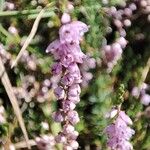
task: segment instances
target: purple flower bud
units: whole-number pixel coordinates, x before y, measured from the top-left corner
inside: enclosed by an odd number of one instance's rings
[[[75,111],[69,111],[67,115],[67,118],[73,125],[78,123],[80,119],[79,118],[78,113]]]
[[[124,25],[127,27],[131,26],[131,21],[129,19],[125,19],[124,21]]]
[[[74,81],[74,77],[69,74],[67,74],[62,78],[61,83],[66,86],[67,84],[67,86],[71,86],[72,85]]]
[[[126,8],[125,7],[124,12],[125,15],[130,17],[132,14],[132,10],[130,8]]]
[[[127,40],[123,37],[121,37],[117,39],[117,43],[119,43],[122,48],[125,48],[127,44]]]
[[[61,43],[75,43],[79,44],[79,42],[84,33],[88,31],[88,29],[87,25],[79,21],[74,21],[74,22],[67,24],[63,25],[60,29],[59,31],[60,39]]]
[[[120,57],[121,53],[122,55],[122,49],[120,45],[121,44],[115,43],[113,44],[112,45],[112,50],[114,51],[115,57],[118,57],[116,58]]]
[[[89,62],[87,63],[89,67],[89,68],[94,69],[96,66],[96,60],[93,58],[89,58],[87,61]]]
[[[58,39],[56,40],[51,43],[50,44],[47,48],[46,51],[46,53],[50,53],[49,52],[53,54],[55,54],[56,50],[58,50],[61,44],[59,40]]]
[[[75,63],[71,63],[68,67],[68,71],[71,73],[77,73],[75,72],[80,73],[80,71],[78,65]]]
[[[137,6],[133,3],[132,2],[129,6],[129,8],[133,11],[137,9]]]
[[[64,126],[63,129],[63,133],[66,134],[72,133],[74,130],[75,129],[74,126],[73,126],[69,124],[68,124]]]
[[[45,79],[43,83],[44,86],[49,87],[50,87],[51,83],[49,79]]]
[[[74,57],[70,54],[68,54],[62,58],[61,61],[61,62],[64,67],[68,67],[73,61],[74,63]]]
[[[126,121],[126,124],[132,125],[133,124],[132,121],[129,116],[126,115],[124,111],[120,111],[119,116],[120,118],[121,116],[121,118],[125,123]]]
[[[76,84],[72,85],[69,89],[68,95],[70,96],[74,96],[74,97],[79,95],[81,93],[81,89],[79,85],[80,84]]]
[[[10,26],[8,29],[8,30],[11,34],[16,35],[18,34],[18,30],[13,26]]]
[[[80,98],[79,95],[75,96],[72,96],[68,95],[68,99],[75,104],[79,103],[80,102]]]
[[[141,0],[140,3],[140,4],[142,7],[146,7],[147,5],[147,1],[145,0]]]
[[[65,96],[65,92],[63,88],[59,86],[54,90],[54,93],[57,99],[63,99]]]
[[[132,96],[136,97],[137,99],[139,97],[140,93],[140,89],[138,87],[134,87],[131,92]]]
[[[146,94],[142,94],[141,98],[141,102],[142,104],[147,106],[148,104],[149,106],[150,100],[150,95]]]
[[[72,140],[76,140],[79,134],[77,131],[74,131],[68,134],[68,138]]]
[[[64,121],[64,117],[63,117],[61,112],[60,111],[56,111],[58,112],[54,112],[52,115],[52,118],[57,122],[63,122]]]
[[[67,6],[68,11],[70,11],[70,12],[74,10],[74,7],[72,3],[70,1]]]
[[[67,13],[63,13],[61,20],[62,24],[65,24],[70,22],[71,20],[71,18],[69,14]]]
[[[66,100],[63,102],[63,110],[66,111],[73,110],[76,106],[72,101]]]
[[[88,81],[92,79],[93,77],[92,73],[88,72],[84,72],[82,73],[84,80]]]
[[[69,145],[70,143],[70,145],[74,150],[78,149],[79,145],[77,141],[73,140],[71,141],[70,141]]]
[[[123,25],[121,21],[116,19],[115,21],[114,19],[114,23],[116,27],[121,28],[122,28]]]
[[[71,146],[67,145],[65,145],[63,149],[64,150],[73,150],[73,148]]]
[[[52,71],[53,75],[56,75],[61,74],[62,70],[62,65],[59,63],[55,63],[52,67]]]
[[[55,137],[56,142],[59,143],[66,143],[67,141],[66,137],[62,134],[61,133],[59,134]]]

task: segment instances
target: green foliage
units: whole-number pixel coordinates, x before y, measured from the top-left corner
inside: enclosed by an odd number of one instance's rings
[[[106,73],[106,69],[100,66],[102,57],[101,52],[101,47],[105,44],[106,39],[113,42],[117,35],[115,27],[112,34],[108,37],[107,30],[112,22],[104,10],[104,4],[99,0],[74,0],[74,10],[71,14],[73,20],[81,20],[90,26],[89,32],[87,33],[81,45],[84,52],[89,54],[96,59],[97,65],[95,69],[90,70],[93,74],[93,78],[87,87],[82,90],[81,102],[78,104],[77,109],[80,115],[80,122],[76,127],[80,134],[78,140],[82,150],[89,146],[91,150],[93,150],[97,148],[106,150],[106,138],[104,134],[105,127],[109,124],[109,120],[105,117],[107,112],[111,110],[112,107],[122,104],[121,108],[126,111],[129,116],[133,119],[133,128],[135,129],[136,133],[132,140],[135,150],[149,150],[150,144],[149,145],[150,135],[149,118],[146,117],[145,112],[145,107],[141,104],[139,99],[132,97],[130,93],[133,87],[141,84],[141,76],[144,68],[150,56],[150,34],[149,25],[144,15],[138,17],[132,21],[132,26],[127,29],[127,36],[128,44],[123,53],[122,59],[119,61],[110,74]],[[13,86],[22,86],[22,78],[27,75],[31,75],[35,77],[37,87],[41,86],[43,79],[49,79],[53,76],[50,71],[53,63],[53,58],[44,52],[50,42],[57,38],[60,24],[60,17],[65,8],[66,1],[62,1],[58,2],[54,0],[58,9],[48,9],[45,13],[38,28],[36,35],[27,49],[30,55],[36,56],[37,66],[36,70],[32,70],[28,69],[27,65],[20,62],[17,67],[11,70],[7,63],[5,65]],[[41,4],[32,5],[30,0],[18,1],[14,1],[17,7],[15,11],[2,11],[3,9],[4,0],[0,0],[0,41],[4,46],[7,52],[11,54],[13,59],[15,59],[22,46],[22,44],[29,34],[34,21],[40,10],[35,8],[38,6],[44,7],[48,2],[48,0]],[[48,100],[47,100],[42,103],[37,101],[38,100],[34,97],[28,102],[24,99],[18,102],[23,113],[23,117],[29,134],[30,138],[34,138],[43,134],[52,133],[55,135],[59,132],[61,128],[60,124],[54,123],[51,117],[52,113],[57,107],[55,99],[53,95],[53,91],[50,88]],[[23,140],[23,136],[17,123],[11,123],[16,119],[12,114],[12,107],[2,85],[0,83],[0,97],[3,101],[8,116],[7,120],[9,125],[0,125],[0,136],[8,136],[10,127],[12,130],[9,138],[15,143]],[[18,30],[18,34],[14,35],[8,31],[9,26],[15,26]],[[110,0],[108,6],[117,6],[123,1],[119,0]],[[50,127],[48,130],[43,130],[40,123],[46,121]],[[150,73],[145,81],[149,84],[150,82]],[[142,35],[143,39],[139,39],[139,35]]]

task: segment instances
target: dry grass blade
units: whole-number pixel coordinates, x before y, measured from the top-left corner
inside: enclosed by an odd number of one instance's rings
[[[14,145],[16,149],[26,148],[27,146],[26,147],[26,143],[27,142],[23,141],[15,144]],[[31,146],[35,146],[36,144],[37,143],[33,140],[29,140],[30,147]]]
[[[44,8],[41,10],[36,19],[34,23],[30,33],[24,44],[19,53],[17,56],[17,57],[13,63],[11,67],[12,68],[17,65],[18,62],[24,52],[28,46],[35,35],[35,34],[37,30],[38,26],[43,14],[44,14],[46,8],[54,4],[52,3],[49,4]]]
[[[25,126],[24,121],[22,117],[22,113],[21,112],[16,98],[13,91],[12,86],[10,82],[9,78],[5,70],[5,68],[1,59],[1,56],[0,59],[0,75],[2,83],[3,84],[6,91],[13,107],[14,111],[16,115],[20,126],[24,135],[26,142],[28,148],[30,149],[29,139],[28,136]]]
[[[142,82],[144,82],[146,80],[148,73],[150,69],[150,57],[147,62],[146,66],[143,71],[142,76]]]

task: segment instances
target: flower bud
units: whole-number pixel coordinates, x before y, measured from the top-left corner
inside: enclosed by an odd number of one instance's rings
[[[61,16],[61,20],[62,24],[65,24],[70,22],[71,20],[71,18],[69,14],[67,13],[63,13],[62,18]]]
[[[54,112],[52,115],[52,118],[57,122],[63,122],[64,121],[64,117],[63,117],[61,112],[59,110],[58,112]]]
[[[54,93],[57,99],[63,99],[65,96],[65,92],[63,88],[59,86],[56,88],[55,87]]]
[[[61,134],[58,134],[55,138],[56,142],[59,143],[66,143],[67,141],[66,137],[60,133]]]
[[[79,120],[80,120],[77,112],[75,111],[69,111],[67,115],[67,118],[73,125],[79,122]]]

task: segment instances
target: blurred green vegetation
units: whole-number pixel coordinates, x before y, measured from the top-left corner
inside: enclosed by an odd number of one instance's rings
[[[120,84],[124,84],[125,88],[125,93],[124,100],[122,107],[133,120],[133,127],[136,133],[133,137],[133,145],[135,150],[149,150],[150,146],[149,139],[150,141],[150,123],[149,118],[144,115],[140,116],[138,115],[144,113],[146,107],[141,104],[139,100],[132,97],[130,93],[133,87],[142,83],[141,78],[142,72],[150,56],[150,26],[146,15],[143,14],[136,17],[138,18],[132,20],[132,26],[127,29],[126,28],[128,44],[124,50],[122,59],[119,61],[110,74],[107,73],[105,68],[98,65],[90,71],[93,73],[93,78],[88,86],[82,90],[81,101],[77,107],[78,113],[79,111],[81,121],[76,127],[80,134],[78,140],[80,145],[80,149],[85,149],[89,146],[91,150],[96,150],[96,148],[102,149],[106,149],[106,137],[104,134],[104,130],[110,121],[111,120],[105,118],[106,113],[111,110],[112,107],[118,104],[117,94]],[[13,86],[21,86],[21,76],[32,75],[40,85],[44,79],[51,77],[50,69],[54,59],[44,51],[50,42],[57,38],[60,25],[60,17],[64,10],[66,1],[44,0],[41,4],[35,0],[14,0],[15,10],[3,10],[3,5],[6,0],[0,0],[0,41],[4,46],[5,50],[12,54],[12,58],[15,58],[22,46],[22,42],[26,39],[30,32],[35,19],[42,7],[51,2],[55,2],[55,6],[59,9],[48,8],[45,13],[44,16],[41,20],[36,35],[27,49],[30,55],[34,54],[38,62],[36,70],[31,70],[27,68],[25,64],[20,63],[12,71],[6,63],[6,68]],[[108,16],[104,10],[105,5],[103,4],[101,0],[73,0],[74,7],[74,11],[70,14],[75,21],[77,19],[84,22],[90,26],[89,32],[85,34],[85,39],[81,44],[83,52],[88,53],[99,62],[102,57],[101,52],[101,47],[104,45],[105,41],[114,41],[117,34],[116,28],[112,26],[113,32],[108,35],[107,28],[112,25],[112,20]],[[42,103],[37,102],[34,98],[28,103],[23,98],[20,105],[20,109],[24,109],[23,116],[28,132],[30,138],[33,139],[37,136],[49,133],[56,134],[61,128],[59,124],[54,123],[51,117],[52,112],[57,108],[54,96],[51,96],[49,100]],[[22,140],[23,140],[23,135],[17,123],[14,123],[16,119],[10,103],[2,84],[0,84],[0,98],[6,110],[7,116],[7,124],[3,126],[0,126],[0,136],[9,134],[9,137],[14,144]],[[123,0],[111,0],[106,6],[118,6]],[[7,30],[10,26],[14,26],[18,30],[18,34],[14,35]],[[41,122],[47,121],[50,127],[48,131],[42,129]],[[150,74],[148,74],[145,82],[150,85]],[[142,34],[145,37],[141,39],[137,36]],[[52,91],[50,88],[50,94],[52,95]]]

